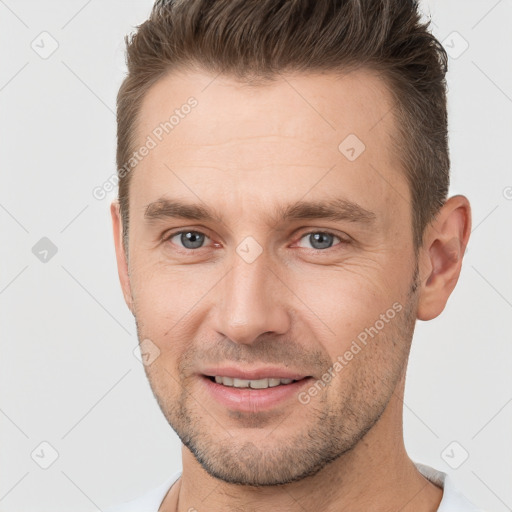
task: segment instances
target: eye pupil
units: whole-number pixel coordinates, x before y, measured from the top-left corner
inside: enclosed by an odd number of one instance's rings
[[[185,249],[196,249],[201,248],[205,241],[206,235],[200,232],[194,231],[184,231],[173,236],[179,236],[180,242]],[[318,250],[327,249],[333,246],[335,235],[328,232],[311,232],[308,236],[309,244],[310,242],[312,248]]]
[[[333,236],[327,233],[314,233],[310,235],[310,242],[313,248],[318,249],[323,249],[328,248],[332,246],[333,240],[332,241]]]
[[[189,232],[185,232],[181,234],[181,242],[186,249],[192,249],[199,248],[202,244],[204,240],[204,235],[197,232],[191,231]]]

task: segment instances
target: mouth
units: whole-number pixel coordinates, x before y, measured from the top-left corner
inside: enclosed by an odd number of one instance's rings
[[[218,404],[232,411],[254,413],[293,403],[294,401],[299,404],[297,396],[302,389],[311,384],[314,377],[294,374],[287,372],[270,370],[264,371],[243,372],[235,370],[215,371],[201,374],[203,384],[211,398]]]
[[[259,389],[265,389],[279,386],[288,385],[294,382],[298,382],[306,377],[299,379],[282,378],[274,377],[258,379],[242,379],[233,377],[221,376],[205,376],[213,382],[229,387]]]

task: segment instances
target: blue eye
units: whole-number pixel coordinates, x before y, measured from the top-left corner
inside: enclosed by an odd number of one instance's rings
[[[169,235],[165,240],[170,242],[186,250],[195,250],[203,248],[205,243],[210,238],[206,235],[198,231],[190,230],[183,230]],[[314,231],[302,235],[299,240],[307,240],[309,244],[309,247],[303,247],[320,251],[323,251],[339,244],[334,244],[335,238],[341,243],[347,243],[347,241],[332,233],[321,231]]]
[[[333,246],[333,240],[337,239],[341,241],[340,237],[328,232],[319,232],[313,232],[307,233],[300,238],[302,239],[306,238],[310,244],[312,249],[321,250],[327,249]]]
[[[207,237],[206,235],[197,231],[183,231],[176,233],[172,234],[168,239],[170,241],[178,236],[180,242],[185,249],[192,249],[190,250],[201,248],[202,245]]]

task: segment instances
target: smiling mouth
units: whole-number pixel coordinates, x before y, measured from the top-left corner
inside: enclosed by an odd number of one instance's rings
[[[227,387],[259,389],[264,389],[281,386],[285,386],[309,378],[305,377],[297,380],[286,378],[274,378],[250,379],[251,380],[222,376],[206,376],[211,381]]]

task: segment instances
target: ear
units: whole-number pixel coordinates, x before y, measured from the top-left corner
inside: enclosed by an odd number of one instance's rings
[[[133,299],[131,291],[129,276],[127,255],[126,255],[123,242],[123,230],[119,204],[117,200],[114,200],[111,204],[110,208],[112,220],[113,233],[114,239],[118,273],[125,302],[133,315]]]
[[[421,320],[430,320],[438,316],[445,308],[447,301],[459,278],[463,258],[470,234],[471,226],[471,210],[469,202],[466,197],[458,195],[448,199],[438,213],[436,217],[427,227],[425,231],[419,257],[420,273],[421,280],[417,316]]]

